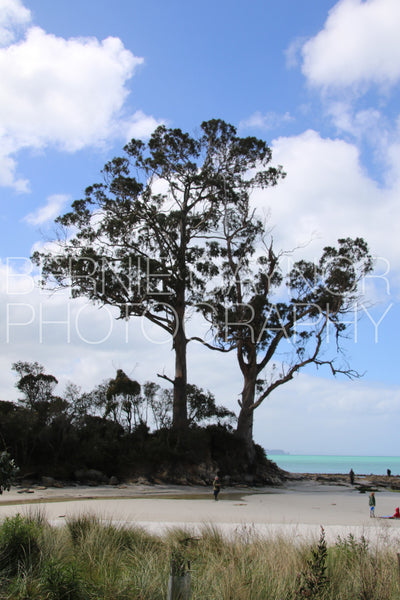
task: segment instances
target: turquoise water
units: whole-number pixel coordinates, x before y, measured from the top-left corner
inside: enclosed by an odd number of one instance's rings
[[[342,474],[350,472],[351,467],[356,474],[363,475],[375,474],[378,475],[386,475],[388,467],[394,475],[400,475],[400,457],[372,456],[346,456],[290,455],[279,455],[267,454],[268,458],[272,460],[281,468],[287,471],[295,473],[338,473]]]

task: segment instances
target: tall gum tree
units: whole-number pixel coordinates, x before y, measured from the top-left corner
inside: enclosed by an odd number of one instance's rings
[[[224,349],[235,349],[243,380],[236,434],[245,442],[250,457],[254,454],[253,433],[254,411],[274,390],[292,380],[295,374],[309,365],[327,366],[334,375],[339,373],[352,378],[360,375],[348,365],[343,353],[343,339],[349,327],[348,319],[355,308],[360,296],[360,285],[363,279],[372,269],[372,261],[366,242],[361,238],[338,240],[337,245],[324,248],[319,259],[314,261],[298,260],[284,273],[282,268],[283,258],[291,258],[292,253],[275,252],[271,235],[252,210],[248,198],[235,205],[226,203],[221,236],[223,243],[221,274],[224,282],[219,289],[215,288],[208,298],[213,310],[208,313],[217,345]]]
[[[57,250],[36,252],[32,257],[35,263],[41,266],[43,283],[50,287],[69,286],[73,297],[87,296],[93,303],[117,307],[119,318],[144,317],[171,335],[175,359],[175,377],[166,377],[173,385],[173,428],[183,431],[187,426],[187,338],[185,324],[188,306],[194,306],[203,300],[207,285],[218,274],[219,238],[214,237],[219,230],[225,202],[237,203],[255,187],[262,188],[276,184],[282,174],[282,168],[267,166],[271,159],[271,151],[265,142],[253,137],[239,138],[235,128],[221,120],[215,119],[202,123],[199,137],[193,137],[179,129],[170,129],[160,125],[147,143],[135,139],[124,147],[125,154],[110,161],[103,169],[103,182],[87,187],[84,199],[74,201],[71,211],[55,220],[62,228],[57,243]]]

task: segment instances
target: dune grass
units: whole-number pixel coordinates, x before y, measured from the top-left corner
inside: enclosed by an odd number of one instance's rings
[[[6,518],[0,525],[0,599],[25,600],[29,599],[46,600],[166,600],[171,558],[183,568],[191,567],[192,600],[297,600],[303,598],[313,598],[321,600],[398,600],[400,596],[400,583],[396,552],[400,550],[383,544],[380,548],[370,547],[365,539],[358,540],[350,535],[344,539],[338,538],[334,545],[327,547],[322,528],[319,541],[299,543],[283,538],[264,539],[257,536],[254,528],[245,526],[231,539],[227,540],[215,526],[205,525],[201,533],[195,533],[188,528],[173,529],[162,537],[151,535],[139,527],[116,526],[89,514],[68,519],[64,527],[51,527],[40,512]]]

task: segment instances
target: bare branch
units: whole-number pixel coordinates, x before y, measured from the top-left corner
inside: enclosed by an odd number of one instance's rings
[[[164,374],[157,374],[157,377],[164,379],[171,383],[173,386],[174,384],[174,380],[173,380]]]

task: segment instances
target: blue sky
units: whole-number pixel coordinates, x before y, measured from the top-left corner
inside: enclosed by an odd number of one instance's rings
[[[53,220],[92,183],[98,181],[101,168],[132,136],[146,139],[160,122],[195,133],[202,121],[216,116],[234,124],[242,135],[257,135],[271,144],[274,164],[282,164],[288,176],[278,187],[254,198],[255,206],[268,213],[276,244],[285,249],[305,245],[302,256],[317,257],[323,246],[347,235],[365,237],[377,259],[374,277],[367,281],[360,323],[350,329],[346,350],[352,365],[365,376],[355,381],[332,379],[328,373],[311,369],[277,392],[256,411],[255,440],[268,448],[282,448],[293,453],[399,454],[400,398],[397,359],[397,333],[399,326],[400,108],[400,3],[396,0],[295,0],[238,2],[128,1],[0,0],[0,367],[0,399],[17,399],[11,365],[16,360],[37,360],[60,380],[60,393],[69,379],[89,390],[120,367],[141,382],[156,378],[156,372],[172,373],[172,356],[169,340],[154,339],[155,332],[143,331],[139,323],[115,324],[110,313],[91,308],[83,301],[71,302],[62,294],[48,298],[34,287],[29,258],[33,248],[53,237]],[[214,391],[218,402],[235,409],[242,383],[233,356],[216,357],[197,345],[189,349],[189,380]]]

